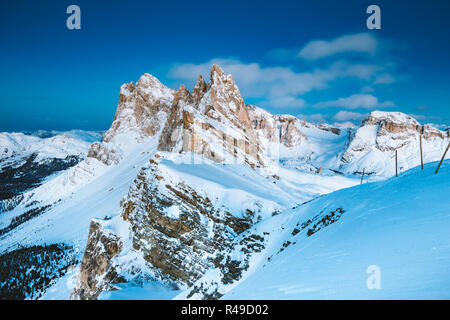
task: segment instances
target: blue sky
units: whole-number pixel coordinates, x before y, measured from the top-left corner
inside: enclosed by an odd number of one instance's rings
[[[290,113],[314,121],[340,122],[349,121],[359,122],[372,110],[400,111],[415,115],[420,122],[450,124],[450,40],[450,1],[289,1],[228,1],[219,3],[210,1],[69,1],[18,1],[0,3],[0,131],[47,129],[107,129],[112,121],[117,104],[120,84],[136,80],[145,72],[151,73],[174,90],[182,83],[192,88],[199,72],[207,76],[210,65],[216,62],[233,75],[247,103],[257,104],[274,113]],[[381,7],[381,30],[367,30],[365,9],[372,3]],[[66,7],[76,3],[81,9],[81,30],[67,30],[66,25]]]

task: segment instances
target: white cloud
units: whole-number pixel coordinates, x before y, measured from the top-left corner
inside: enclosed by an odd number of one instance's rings
[[[313,106],[318,108],[335,107],[340,107],[348,109],[355,109],[359,108],[372,109],[389,107],[393,107],[395,105],[391,101],[379,102],[377,97],[370,94],[355,94],[345,98],[340,98],[334,101],[330,101],[320,102]]]
[[[340,111],[334,115],[333,119],[336,121],[342,121],[340,122],[349,121],[359,121],[364,119],[369,115],[366,113],[361,113],[348,111],[342,110]]]
[[[412,117],[419,121],[440,121],[443,119],[439,116],[428,115],[418,114],[408,114]]]
[[[395,82],[395,80],[393,76],[387,73],[383,73],[376,77],[374,81],[374,84],[390,84]]]
[[[287,96],[283,97],[277,97],[266,100],[260,101],[259,105],[264,108],[270,108],[276,106],[276,107],[291,108],[299,108],[304,107],[306,103],[303,99],[295,97]]]
[[[366,86],[362,88],[361,91],[362,92],[366,93],[373,92],[375,91],[373,87],[369,86]]]
[[[374,65],[351,64],[341,61],[333,63],[327,69],[315,69],[309,72],[297,72],[289,67],[262,67],[257,63],[245,63],[235,59],[215,59],[201,64],[177,64],[172,67],[169,72],[169,77],[193,84],[201,73],[207,80],[212,64],[217,64],[221,66],[226,73],[232,74],[244,97],[249,98],[257,99],[261,101],[260,105],[266,107],[287,107],[298,108],[304,106],[305,102],[300,96],[313,90],[319,90],[329,87],[330,83],[340,78],[353,77],[364,80],[368,80],[373,79],[380,68]]]
[[[376,53],[378,43],[374,36],[368,33],[358,33],[360,34],[345,35],[330,41],[318,40],[312,41],[302,48],[298,54],[299,57],[310,60],[314,60],[335,55],[340,53],[357,52],[373,55]]]
[[[356,126],[353,122],[349,121],[344,121],[346,122],[336,122],[332,124],[334,127],[343,128],[355,128]]]
[[[329,116],[325,114],[321,114],[317,113],[316,114],[312,114],[308,115],[300,114],[297,115],[297,118],[305,120],[309,122],[318,123],[324,123],[328,122],[328,118]]]
[[[415,109],[419,111],[424,111],[429,109],[430,108],[426,105],[419,105],[421,106],[417,106]]]

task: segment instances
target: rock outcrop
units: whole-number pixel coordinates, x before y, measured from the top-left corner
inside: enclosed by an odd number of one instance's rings
[[[233,160],[243,163],[247,163],[253,165],[263,165],[264,161],[262,150],[251,123],[248,112],[240,92],[231,75],[226,75],[219,66],[213,65],[210,75],[210,81],[207,85],[201,76],[200,76],[193,90],[192,94],[182,85],[175,94],[170,115],[159,141],[159,149],[164,151],[181,152],[191,152],[203,155],[205,158],[221,163]]]
[[[121,156],[119,152],[115,149],[113,145],[105,142],[99,143],[101,142],[94,142],[90,147],[88,151],[87,157],[94,158],[98,160],[107,165],[117,164],[121,161]]]
[[[122,243],[119,237],[108,230],[103,229],[100,222],[94,220],[91,221],[88,239],[82,260],[80,270],[76,287],[71,295],[71,299],[82,300],[89,300],[96,299],[103,290],[115,290],[113,283],[125,281],[118,276],[111,259],[118,255],[122,248]]]
[[[115,116],[112,124],[110,128],[105,134],[101,143],[95,143],[91,145],[88,153],[88,157],[95,158],[107,165],[118,164],[122,157],[121,149],[127,147],[135,142],[141,142],[151,137],[158,137],[167,121],[168,115],[170,113],[175,91],[165,86],[157,79],[151,75],[146,73],[139,80],[136,84],[132,82],[122,85],[120,89],[119,100]]]
[[[293,148],[300,145],[302,141],[304,141],[308,139],[306,135],[300,130],[300,127],[305,125],[305,122],[291,115],[273,115],[264,110],[252,105],[248,105],[247,109],[254,129],[257,133],[259,141],[267,141],[271,143],[278,143],[288,148]]]
[[[364,167],[372,173],[381,173],[387,165],[384,163],[390,163],[389,159],[394,158],[394,151],[397,150],[402,158],[409,157],[412,166],[420,164],[419,152],[419,140],[421,134],[425,160],[426,159],[438,160],[440,151],[447,141],[447,133],[439,130],[429,125],[422,126],[417,120],[406,114],[399,112],[390,112],[374,111],[362,123],[361,127],[359,128],[349,136],[349,144],[341,159],[341,168],[348,167],[350,172],[361,172]],[[401,169],[406,169],[410,166],[402,160]],[[395,168],[391,163],[388,167],[390,173]],[[411,159],[417,159],[412,162]]]
[[[172,283],[185,288],[189,287],[212,266],[215,253],[221,252],[230,245],[235,236],[248,229],[255,221],[254,213],[250,211],[246,212],[243,217],[238,218],[225,207],[219,207],[205,194],[195,189],[186,182],[176,181],[169,173],[160,172],[155,161],[148,169],[142,170],[122,204],[122,218],[129,222],[133,231],[132,236],[133,248],[142,253],[143,257],[152,267],[161,280]]]
[[[112,141],[114,137],[121,133],[128,133],[133,132],[137,134],[138,138],[143,138],[157,134],[164,125],[174,97],[174,91],[166,87],[157,79],[149,74],[144,74],[135,85],[133,82],[122,85],[120,90],[118,107],[111,127],[105,134],[103,141],[108,142]]]

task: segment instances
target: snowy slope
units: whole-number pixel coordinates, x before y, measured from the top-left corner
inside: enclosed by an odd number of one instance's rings
[[[29,209],[26,205],[38,200],[39,205],[52,204],[51,208],[44,214],[22,224],[7,234],[0,237],[0,252],[6,252],[18,247],[63,242],[76,248],[75,254],[80,262],[88,233],[90,221],[94,218],[114,217],[120,213],[120,201],[127,193],[131,184],[141,168],[147,166],[149,160],[156,151],[156,141],[151,138],[148,142],[131,146],[124,155],[124,159],[117,165],[107,166],[95,159],[89,158],[37,188],[24,195],[28,202],[0,215],[0,229],[8,226],[14,218],[19,216]],[[254,207],[256,203],[263,208],[265,217],[275,211],[281,211],[294,204],[308,200],[317,195],[330,192],[345,186],[357,184],[360,180],[339,176],[324,176],[281,168],[278,173],[279,181],[263,172],[259,173],[244,165],[220,165],[205,159],[198,159],[195,164],[187,164],[193,155],[182,155],[168,154],[168,159],[161,163],[161,169],[166,170],[165,175],[175,176],[192,184],[198,192],[206,191],[212,198],[217,198],[232,211],[236,213]],[[68,276],[60,279],[56,285],[60,288],[52,295],[43,296],[49,298],[67,298],[73,288],[77,271],[73,270]]]
[[[79,130],[66,131],[68,132],[44,131],[40,131],[32,134],[16,133],[0,133],[0,212],[11,210],[15,205],[23,199],[23,194],[28,190],[33,189],[46,182],[53,179],[60,173],[74,166],[85,158],[92,142],[101,139],[102,132],[91,132]]]
[[[148,161],[149,155],[155,152],[155,141],[150,141],[131,149],[127,156],[128,160],[114,166],[107,166],[95,159],[88,158],[77,165],[39,187],[25,194],[26,203],[20,205],[13,210],[0,214],[0,228],[8,224],[14,217],[23,213],[29,203],[35,201],[46,204],[54,204],[53,208],[45,214],[35,218],[9,233],[7,237],[2,237],[0,250],[4,251],[19,245],[30,245],[38,243],[49,243],[66,242],[78,244],[79,248],[83,247],[88,231],[89,223],[92,218],[110,216],[118,212],[120,200],[127,191],[131,183],[136,176],[141,166]],[[144,152],[142,149],[149,150]]]
[[[130,152],[125,154],[127,161],[123,161],[117,165],[107,166],[95,159],[88,158],[37,188],[24,194],[24,200],[12,210],[0,214],[0,230],[5,230],[16,221],[27,214],[30,210],[46,208],[41,214],[24,221],[5,234],[0,234],[0,255],[22,247],[40,246],[52,244],[65,244],[71,248],[69,255],[71,259],[80,263],[89,230],[89,225],[92,219],[110,217],[118,213],[120,201],[127,192],[142,165],[144,165],[155,150],[157,141],[145,141],[141,144],[128,147]],[[74,285],[78,268],[76,263],[61,277],[56,279],[51,283],[52,287],[44,298],[68,299]]]
[[[127,280],[126,290],[134,293],[133,282],[137,291],[146,291],[139,287],[141,279],[157,278],[166,284],[171,283],[183,288],[187,288],[186,284],[161,273],[159,269],[151,266],[144,259],[160,249],[157,244],[164,243],[164,254],[173,255],[172,269],[176,268],[180,258],[184,263],[179,273],[186,272],[187,276],[210,264],[209,260],[216,253],[213,248],[216,237],[226,237],[219,243],[224,244],[237,235],[229,226],[223,229],[219,221],[225,219],[243,219],[255,222],[273,216],[302,201],[310,200],[314,196],[330,192],[342,187],[357,184],[360,180],[339,176],[321,176],[310,173],[301,173],[294,170],[281,169],[277,178],[266,174],[264,170],[255,170],[245,164],[223,165],[194,154],[177,154],[158,151],[141,169],[128,194],[122,202],[122,210],[116,209],[117,214],[111,219],[96,221],[102,225],[103,233],[117,235],[120,239],[122,249],[119,255],[109,262],[114,266],[114,271]],[[200,222],[194,229],[192,225],[185,226],[193,230],[180,239],[169,231],[159,232],[173,222],[177,231],[183,223],[189,223],[190,219],[185,217],[193,210],[192,218]],[[193,207],[184,197],[190,197],[190,192],[194,192],[197,202]],[[173,195],[177,188],[184,193],[183,197]],[[203,198],[208,201],[203,209],[198,209],[203,203]],[[99,288],[109,285],[99,282],[95,286]],[[164,260],[158,265],[162,269],[168,261]],[[203,212],[213,211],[214,219]],[[191,251],[190,247],[200,243],[197,249]],[[129,214],[128,202],[134,209]],[[82,290],[84,284],[80,284],[77,290]],[[185,243],[195,243],[188,246],[182,245]],[[106,294],[99,297],[104,298],[111,295]],[[152,197],[148,198],[147,192],[151,193]],[[140,249],[136,250],[136,240]],[[134,230],[129,233],[122,230]],[[209,244],[206,248],[202,243]],[[150,293],[152,298],[156,293]]]
[[[85,156],[89,147],[92,142],[97,141],[101,139],[101,133],[88,131],[76,130],[64,132],[51,131],[53,132],[39,132],[32,135],[19,132],[8,133],[6,132],[0,132],[0,160],[10,157],[19,156],[25,156],[34,153],[38,153],[37,161],[47,158],[64,158],[69,155],[74,155]],[[43,135],[44,138],[38,137]]]
[[[437,163],[426,164],[424,171],[415,168],[385,181],[365,184],[331,193],[262,223],[255,227],[258,233],[267,232],[271,234],[266,250],[254,258],[253,267],[234,288],[224,295],[223,299],[432,299],[450,299],[450,237],[448,231],[450,227],[449,197],[450,193],[450,161],[445,161],[438,175],[433,174]],[[365,284],[369,275],[365,272],[370,265],[377,265],[381,271],[381,290],[369,290]],[[321,219],[332,212],[341,217],[335,222],[324,226]],[[310,218],[314,222],[301,228]]]
[[[395,175],[395,149],[398,153],[398,170],[402,172],[420,164],[420,138],[422,134],[423,157],[424,163],[440,160],[442,155],[450,140],[448,131],[442,131],[430,125],[422,125],[412,117],[400,112],[391,112],[373,111],[362,123],[359,127],[337,126],[309,123],[289,115],[273,115],[262,109],[251,105],[247,107],[261,146],[266,150],[266,154],[272,159],[278,160],[286,166],[315,171],[322,167],[322,172],[337,172],[360,175],[364,171],[366,175],[370,175],[375,179],[384,179]]]

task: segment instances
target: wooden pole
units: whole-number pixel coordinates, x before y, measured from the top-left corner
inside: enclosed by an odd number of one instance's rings
[[[398,161],[397,152],[397,148],[395,151],[395,164],[396,174],[396,178],[398,175]]]
[[[422,142],[422,135],[420,135],[420,149],[421,165],[421,170],[423,170],[423,157]]]
[[[440,167],[443,161],[450,146],[450,141],[449,144],[448,144],[446,149],[443,155],[437,168],[435,172],[435,174],[437,174]]]
[[[360,184],[362,184],[363,183],[363,179],[365,171],[365,168],[363,168],[362,177],[361,175],[361,180]]]

